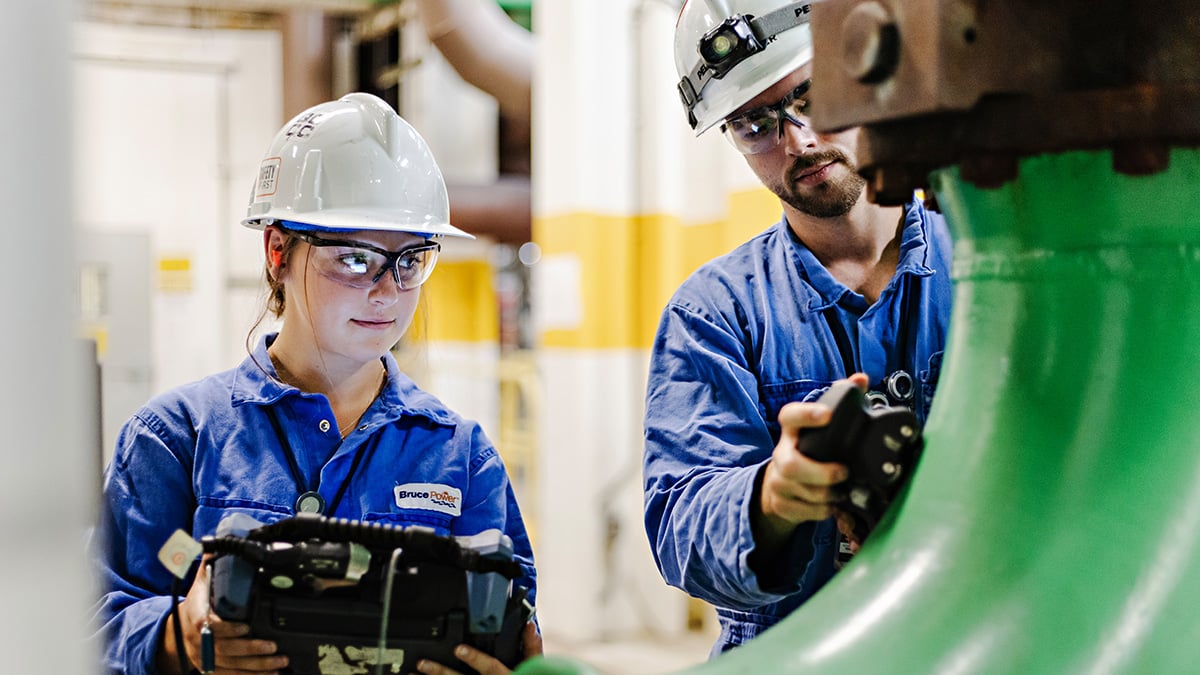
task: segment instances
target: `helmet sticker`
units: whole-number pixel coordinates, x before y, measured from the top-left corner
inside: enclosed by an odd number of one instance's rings
[[[273,196],[277,190],[281,158],[277,157],[267,157],[260,165],[259,177],[256,183],[255,199],[263,198]]]
[[[288,128],[285,133],[286,137],[303,138],[309,136],[319,122],[322,116],[320,113],[308,112],[296,118]]]

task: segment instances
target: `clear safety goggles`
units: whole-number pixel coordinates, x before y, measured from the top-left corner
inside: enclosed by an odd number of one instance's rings
[[[361,242],[320,238],[306,232],[288,231],[291,235],[313,246],[311,261],[319,273],[335,281],[351,287],[363,289],[373,287],[383,275],[390,271],[395,282],[404,290],[416,289],[428,279],[435,266],[440,250],[440,243],[429,241],[397,251],[389,251]]]
[[[768,151],[776,147],[783,137],[785,120],[802,127],[808,126],[807,117],[810,107],[808,92],[811,87],[811,79],[805,81],[790,93],[775,103],[759,107],[726,119],[720,129],[738,151],[744,154],[756,154]]]

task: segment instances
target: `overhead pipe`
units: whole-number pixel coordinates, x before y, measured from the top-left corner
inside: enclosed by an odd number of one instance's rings
[[[282,44],[283,92],[283,119],[287,120],[306,109],[333,98],[332,83],[332,63],[334,20],[321,10],[298,8],[280,12]]]
[[[529,123],[531,116],[531,90],[534,48],[531,35],[511,20],[494,0],[416,0],[419,15],[427,37],[464,80],[494,97],[503,116]]]
[[[519,244],[530,241],[532,228],[531,183],[529,172],[529,141],[531,137],[531,91],[534,47],[531,34],[511,20],[494,0],[415,0],[419,17],[427,37],[463,79],[496,99],[502,119],[504,143],[500,149],[500,176],[494,183],[481,185],[450,182],[447,186],[451,207],[451,220],[459,227],[504,243]]]

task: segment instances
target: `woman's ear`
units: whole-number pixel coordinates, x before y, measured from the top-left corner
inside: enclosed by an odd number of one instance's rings
[[[264,246],[267,262],[268,260],[268,271],[273,278],[277,276],[278,270],[284,267],[286,264],[283,260],[283,250],[286,243],[286,236],[277,226],[271,225],[264,228]]]

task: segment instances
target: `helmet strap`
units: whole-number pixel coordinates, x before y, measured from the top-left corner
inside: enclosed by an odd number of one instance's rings
[[[762,16],[738,15],[729,17],[702,37],[698,49],[702,58],[689,73],[683,76],[677,86],[677,91],[687,113],[689,125],[694,129],[698,123],[694,109],[703,97],[703,90],[714,79],[722,79],[732,69],[751,56],[765,50],[778,34],[810,22],[811,7],[810,0],[802,0],[789,3]],[[726,37],[737,46],[716,60],[710,62],[710,50],[704,48],[704,44],[720,36]]]

